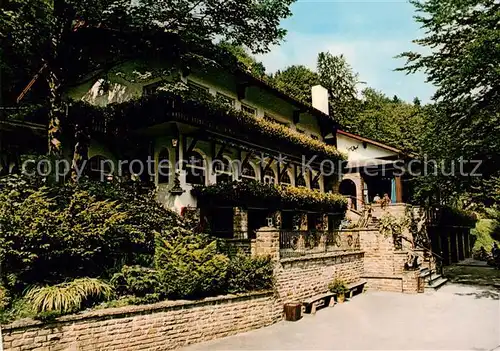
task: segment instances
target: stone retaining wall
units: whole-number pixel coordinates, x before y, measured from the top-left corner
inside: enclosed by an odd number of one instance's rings
[[[228,296],[209,298],[199,301],[169,301],[151,305],[137,306],[99,310],[82,314],[62,317],[50,324],[45,324],[35,321],[20,321],[10,325],[2,326],[5,351],[40,350],[170,350],[190,344],[228,336],[273,324],[281,317],[281,306],[276,306],[276,300],[272,292],[261,292],[237,296]]]

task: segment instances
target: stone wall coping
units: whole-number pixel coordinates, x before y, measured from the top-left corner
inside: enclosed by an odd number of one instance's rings
[[[280,263],[285,263],[301,261],[320,260],[327,258],[337,257],[342,256],[348,256],[353,255],[364,254],[364,251],[358,250],[354,251],[350,251],[334,252],[315,254],[289,258],[280,259]]]
[[[7,333],[19,329],[48,326],[56,324],[63,324],[77,322],[87,320],[102,320],[125,317],[130,317],[135,315],[148,314],[166,311],[204,306],[228,303],[266,297],[270,297],[274,295],[274,291],[270,290],[233,295],[224,295],[197,300],[169,300],[147,305],[133,305],[121,307],[100,309],[76,314],[59,317],[53,321],[46,322],[30,319],[22,319],[6,325],[1,325],[2,332]]]
[[[401,280],[404,278],[401,276],[361,276],[362,279],[384,279],[397,280]]]

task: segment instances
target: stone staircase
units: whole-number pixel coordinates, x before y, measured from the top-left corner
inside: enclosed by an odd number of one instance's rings
[[[430,270],[430,269],[426,267],[427,268],[421,268],[420,273],[420,277],[424,279],[425,285],[425,290],[428,291],[437,290],[448,282],[448,279],[444,277],[435,270]]]

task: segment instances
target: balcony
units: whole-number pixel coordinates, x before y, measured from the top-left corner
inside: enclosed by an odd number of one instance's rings
[[[294,231],[280,230],[280,258],[291,258],[333,252],[339,252],[360,251],[360,239],[358,231],[327,231],[323,232],[317,231]]]

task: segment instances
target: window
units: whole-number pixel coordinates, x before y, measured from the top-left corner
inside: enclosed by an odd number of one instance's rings
[[[89,161],[89,178],[96,180],[102,180],[106,178],[111,175],[111,161],[106,159],[102,156],[98,155],[93,157]]]
[[[319,178],[318,176],[318,180],[317,178],[315,182],[314,180],[315,176],[313,174],[313,181],[311,185],[312,190],[313,189],[320,190]]]
[[[204,158],[197,152],[193,152],[187,157],[186,174],[186,182],[190,184],[201,185],[205,185],[206,171]]]
[[[165,82],[157,82],[144,86],[143,89],[143,96],[149,96],[154,94],[158,91],[156,90]]]
[[[194,90],[195,91],[207,94],[209,93],[209,88],[196,83],[192,81],[188,80],[188,82],[187,84],[190,90]]]
[[[164,148],[160,151],[158,159],[158,183],[161,184],[165,184],[169,183],[170,177],[170,165],[169,154],[168,150]]]
[[[274,171],[271,169],[267,169],[264,174],[264,175],[263,179],[265,184],[275,184],[275,182],[276,180]]]
[[[278,120],[272,116],[266,113],[264,115],[264,119],[269,121],[272,122],[288,127],[289,125],[289,123],[283,122]]]
[[[243,181],[247,181],[256,180],[256,174],[255,170],[252,165],[251,165],[247,163],[242,166],[241,175],[241,177]]]
[[[299,176],[296,182],[296,186],[299,187],[307,187],[307,186],[304,176],[302,175],[303,176]]]
[[[216,175],[216,180],[217,184],[228,182],[232,182],[232,170],[230,162],[227,158],[223,158],[218,160],[214,160],[214,171]]]
[[[285,173],[281,175],[281,179],[280,184],[287,186],[292,185],[291,179],[288,173],[289,172],[285,172]]]
[[[228,96],[224,94],[217,92],[216,97],[220,102],[229,106],[234,107],[235,105],[235,99]]]
[[[251,107],[247,105],[241,104],[241,109],[242,111],[255,116],[256,114],[256,109]]]

